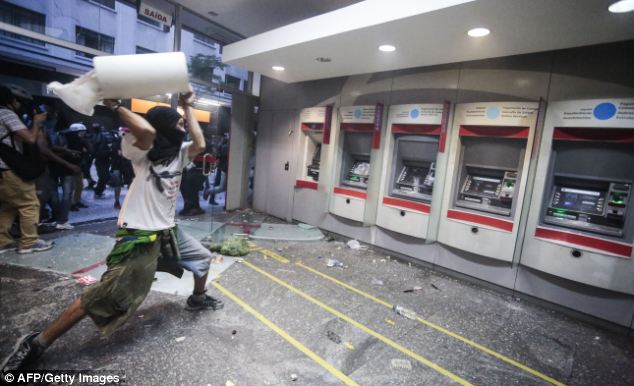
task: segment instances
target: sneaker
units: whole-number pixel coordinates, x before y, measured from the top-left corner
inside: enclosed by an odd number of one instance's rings
[[[121,209],[121,205],[119,201],[115,201],[114,206],[115,209]]]
[[[55,226],[56,229],[61,230],[71,230],[75,227],[68,222],[64,222],[66,223],[60,223]]]
[[[70,206],[70,211],[75,211],[73,212],[79,211],[79,206],[76,204],[74,204]]]
[[[34,244],[28,247],[24,248],[19,248],[17,249],[17,253],[21,254],[25,254],[35,252],[45,251],[50,249],[54,247],[54,242],[51,242],[40,239],[38,239]]]
[[[201,301],[194,300],[194,295],[190,295],[187,301],[187,310],[193,311],[212,308],[210,309],[216,310],[223,309],[224,305],[223,301],[212,297],[208,295],[205,295],[205,299]]]
[[[14,241],[11,242],[3,247],[0,248],[0,254],[7,252],[14,251],[17,249],[17,243]]]
[[[33,343],[33,341],[39,334],[39,332],[33,332],[24,336],[19,340],[11,354],[7,357],[0,368],[0,372],[3,372],[23,369],[28,366],[34,364],[44,351],[44,349],[38,345]]]
[[[58,224],[53,219],[49,218],[42,221],[38,224],[38,226],[49,227],[53,227],[53,228]]]
[[[75,204],[78,208],[88,208],[88,205],[87,205],[82,202],[79,202]]]

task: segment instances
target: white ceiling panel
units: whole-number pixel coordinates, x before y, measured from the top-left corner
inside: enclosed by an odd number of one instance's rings
[[[483,0],[471,1],[449,0],[369,0],[359,3],[251,37],[224,47],[224,62],[288,82],[293,82],[481,59],[634,39],[634,13],[612,14],[607,9],[613,0]],[[481,26],[491,29],[491,34],[483,38],[472,38],[465,35],[468,29]],[[396,51],[389,53],[379,52],[377,46],[385,43],[396,45]],[[275,64],[285,67],[286,71],[276,72],[271,69]],[[325,63],[316,61],[318,57],[329,57],[332,62]]]

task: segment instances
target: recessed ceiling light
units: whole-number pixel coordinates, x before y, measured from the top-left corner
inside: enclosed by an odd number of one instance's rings
[[[331,58],[325,57],[318,57],[317,56],[316,61],[324,63],[330,62],[332,61]]]
[[[217,12],[213,11],[209,11],[208,14],[213,17],[215,17],[219,15]]]
[[[392,52],[396,50],[396,47],[392,45],[386,44],[385,45],[381,45],[377,48],[381,51],[386,52]]]
[[[481,37],[486,36],[490,34],[490,30],[486,28],[480,27],[476,28],[474,28],[468,31],[468,35],[472,37]]]
[[[272,69],[275,71],[283,71],[286,69],[282,66],[281,66],[275,65],[277,66],[272,66]]]
[[[630,12],[634,10],[634,0],[622,0],[616,2],[609,6],[608,10],[613,13],[621,13]]]

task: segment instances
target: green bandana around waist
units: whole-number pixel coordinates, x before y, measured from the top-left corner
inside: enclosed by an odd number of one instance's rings
[[[107,264],[110,265],[118,264],[130,255],[133,250],[138,246],[155,242],[159,237],[159,231],[150,231],[119,228],[115,235],[116,243],[107,258]]]

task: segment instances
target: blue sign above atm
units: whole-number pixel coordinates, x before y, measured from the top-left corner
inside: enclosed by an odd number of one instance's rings
[[[572,126],[581,127],[601,127],[624,128],[634,128],[634,99],[612,99],[610,100],[582,100],[563,102],[554,102],[549,106],[554,120],[555,127],[568,127]]]

